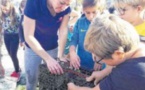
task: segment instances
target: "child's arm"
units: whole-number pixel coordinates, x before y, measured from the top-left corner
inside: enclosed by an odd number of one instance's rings
[[[78,69],[79,69],[80,65],[80,59],[76,52],[76,50],[75,46],[71,45],[69,50],[70,54],[70,65],[75,68]]]
[[[80,59],[76,52],[76,48],[78,44],[79,40],[79,27],[78,29],[79,23],[78,24],[79,20],[78,20],[74,27],[73,34],[72,38],[71,39],[69,51],[70,53],[70,66],[75,67],[73,68],[79,69],[80,65]]]
[[[100,89],[99,85],[98,85],[93,88],[85,87],[81,87],[77,86],[72,83],[69,83],[68,86],[68,90],[100,90]]]
[[[111,73],[113,67],[112,66],[107,66],[104,70],[101,71],[97,71],[93,73],[88,79],[92,80],[94,79],[98,81],[99,80],[99,81],[108,75],[107,75]],[[68,90],[100,90],[99,84],[97,85],[94,88],[89,88],[89,87],[80,87],[73,84],[73,83],[70,83],[68,84]],[[98,76],[100,76],[98,77]],[[100,79],[100,80],[99,79]]]

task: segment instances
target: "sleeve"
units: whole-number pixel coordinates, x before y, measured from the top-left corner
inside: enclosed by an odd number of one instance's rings
[[[20,42],[24,42],[25,40],[24,39],[23,26],[22,24],[23,20],[23,16],[21,16],[21,18],[19,28],[19,34]]]
[[[78,20],[75,25],[73,31],[73,35],[71,39],[70,46],[73,45],[76,47],[78,43],[79,39],[79,20]]]
[[[37,12],[38,14],[37,9],[38,5],[37,7],[38,4],[36,0],[27,0],[26,6],[24,10],[24,15],[25,15],[30,18],[35,19],[37,18]]]

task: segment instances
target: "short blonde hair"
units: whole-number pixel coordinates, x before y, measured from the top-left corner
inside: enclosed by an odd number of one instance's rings
[[[135,7],[139,5],[141,5],[144,9],[145,5],[145,0],[114,0],[114,4],[119,4],[124,3]]]
[[[105,58],[111,58],[111,57],[115,50],[118,50],[121,46],[124,50],[124,52],[128,52],[129,51],[133,48],[138,45],[139,41],[139,36],[136,31],[134,27],[129,23],[123,20],[117,16],[109,14],[105,15],[103,15],[96,18],[92,22],[86,35],[84,45],[85,49],[90,52],[98,56],[98,57]]]

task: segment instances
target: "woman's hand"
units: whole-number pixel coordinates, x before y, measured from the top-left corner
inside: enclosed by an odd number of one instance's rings
[[[50,59],[46,61],[47,66],[49,70],[52,74],[59,74],[57,75],[63,74],[63,69],[62,68],[57,61],[52,58],[50,58]]]

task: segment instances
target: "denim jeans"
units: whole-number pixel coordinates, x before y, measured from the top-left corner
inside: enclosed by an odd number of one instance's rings
[[[25,60],[25,64],[26,78],[26,90],[36,90],[36,86],[38,82],[39,67],[39,66],[42,62],[42,58],[36,54],[33,50],[27,47],[25,49],[25,54],[24,58]],[[57,56],[57,53],[58,49],[57,48],[52,50],[47,51],[48,54],[54,58],[58,57]]]

